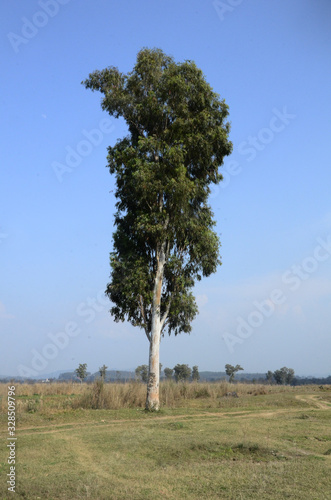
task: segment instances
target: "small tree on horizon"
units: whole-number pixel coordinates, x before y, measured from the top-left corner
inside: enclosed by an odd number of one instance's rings
[[[229,383],[232,383],[234,379],[235,373],[240,370],[244,370],[243,369],[240,365],[233,366],[229,364],[226,364],[225,367],[226,374],[229,376]]]
[[[105,380],[106,375],[106,371],[108,367],[104,364],[103,366],[99,368],[100,379]]]
[[[149,366],[146,405],[147,410],[159,410],[159,351],[161,338],[167,330],[169,334],[189,333],[198,309],[192,290],[196,281],[215,273],[221,262],[219,253],[220,241],[214,229],[215,223],[208,199],[211,192],[210,184],[217,184],[223,179],[219,169],[227,155],[233,151],[229,139],[228,106],[213,90],[198,67],[190,60],[179,63],[159,49],[144,48],[138,53],[136,63],[132,71],[124,75],[115,66],[91,73],[83,83],[85,87],[103,93],[101,108],[116,118],[123,117],[128,127],[128,134],[108,149],[108,165],[111,174],[115,174],[117,199],[113,239],[113,250],[110,255],[111,276],[106,292],[113,305],[110,311],[116,321],[126,321],[144,330],[149,343]]]
[[[146,365],[141,365],[137,367],[135,371],[136,376],[138,379],[139,380],[144,383],[147,383],[148,379],[148,366]]]
[[[164,370],[164,374],[166,379],[168,380],[172,380],[173,376],[173,374],[174,370],[170,368],[166,367]]]
[[[280,368],[282,369],[276,370],[273,374],[273,375],[277,384],[282,385],[290,385],[292,382],[294,378],[295,373],[293,369],[285,367]]]
[[[269,370],[266,374],[266,379],[269,384],[273,384],[272,383],[274,377],[274,373],[273,372]]]
[[[83,364],[79,364],[79,366],[75,371],[76,374],[79,379],[81,379],[80,380],[82,384],[83,380],[87,377],[87,364],[85,363]]]
[[[191,368],[186,364],[177,364],[174,368],[174,374],[176,382],[180,382],[181,381],[183,382],[189,379],[191,375]]]
[[[195,366],[192,367],[192,380],[194,381],[198,381],[200,380],[200,376],[198,368],[199,367],[195,365]]]

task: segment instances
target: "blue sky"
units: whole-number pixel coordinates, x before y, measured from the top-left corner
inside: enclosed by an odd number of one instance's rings
[[[3,74],[1,100],[4,127],[1,136],[0,223],[0,327],[1,331],[0,374],[38,374],[75,368],[84,362],[92,372],[104,363],[111,369],[129,369],[148,362],[148,342],[143,332],[126,324],[113,323],[103,292],[108,280],[114,208],[114,181],[106,167],[107,147],[127,133],[123,122],[115,120],[100,110],[100,95],[86,90],[80,83],[92,71],[114,65],[124,72],[131,71],[138,51],[143,47],[159,47],[178,61],[195,60],[214,89],[229,104],[233,153],[223,165],[224,183],[213,190],[211,200],[222,244],[222,264],[217,273],[194,288],[200,310],[191,334],[164,338],[161,344],[161,361],[164,367],[182,363],[199,366],[199,370],[224,370],[225,363],[241,364],[247,372],[264,372],[285,366],[292,367],[297,374],[330,375],[331,327],[331,214],[330,195],[331,177],[329,153],[331,104],[330,91],[331,3],[327,0],[232,0],[134,1],[21,0],[4,3],[0,24]]]

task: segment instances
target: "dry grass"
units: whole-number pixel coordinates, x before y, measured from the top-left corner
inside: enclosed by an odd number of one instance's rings
[[[17,401],[21,406],[17,421],[17,497],[26,499],[65,500],[91,499],[96,500],[151,500],[157,498],[199,500],[203,498],[210,500],[281,500],[285,498],[296,500],[320,500],[330,498],[329,480],[331,468],[330,426],[331,386],[289,387],[218,383],[175,384],[161,383],[161,397],[163,408],[159,414],[147,413],[143,410],[147,386],[138,383],[81,385],[62,384],[62,395],[58,385],[17,386]],[[8,471],[7,451],[4,445],[0,450],[0,476],[5,478]],[[0,482],[0,499],[10,500],[5,481]],[[224,397],[226,393],[236,390],[240,398]],[[5,424],[0,434],[4,443],[7,436]],[[7,385],[0,387],[1,396],[7,396]],[[6,404],[1,419],[2,423],[6,421]],[[112,407],[112,409],[89,409],[99,407]]]
[[[96,380],[93,384],[57,383],[15,384],[17,413],[29,412],[30,413],[83,408],[84,409],[108,409],[117,410],[125,408],[144,408],[146,396],[146,385],[135,381],[124,383],[104,383],[100,380]],[[258,396],[274,394],[293,393],[299,389],[295,387],[255,384],[245,384],[241,383],[231,384],[225,381],[210,383],[206,382],[178,383],[171,381],[162,381],[160,385],[160,400],[162,408],[203,407],[201,406],[212,407],[220,406],[226,394],[235,390],[239,397]],[[0,384],[0,407],[2,412],[7,412],[7,384]],[[316,385],[316,390],[320,389]]]
[[[17,396],[50,395],[61,395],[82,394],[85,390],[88,384],[67,383],[63,382],[55,383],[38,383],[32,384],[20,383],[16,383],[0,384],[0,396],[7,396],[7,386],[14,385],[16,389],[16,394]]]

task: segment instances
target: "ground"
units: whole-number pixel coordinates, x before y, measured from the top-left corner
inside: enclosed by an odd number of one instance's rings
[[[35,394],[17,396],[17,433],[16,498],[47,499],[145,500],[158,498],[171,499],[211,499],[276,500],[287,499],[314,500],[331,499],[330,485],[331,461],[331,387],[299,387],[283,389],[236,385],[239,398],[223,397],[215,384],[195,384],[195,389],[188,385],[181,399],[157,413],[146,413],[140,404],[116,409],[86,409],[79,407],[84,394],[51,394],[42,394],[35,389]],[[6,476],[8,470],[6,446],[2,446],[0,457],[1,473],[0,496],[2,500],[13,499],[13,494],[7,491]],[[1,432],[1,443],[7,442],[6,409],[2,401]],[[5,401],[4,388],[1,393]],[[227,388],[223,386],[224,395]]]

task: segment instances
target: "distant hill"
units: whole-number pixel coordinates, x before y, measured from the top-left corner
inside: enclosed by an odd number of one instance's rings
[[[76,375],[74,370],[59,370],[57,371],[40,375],[36,377],[28,379],[20,376],[14,377],[4,375],[0,376],[0,382],[5,383],[12,381],[21,382],[28,382],[32,383],[44,380],[68,381],[72,380],[77,382],[79,380]],[[131,380],[135,380],[135,371],[127,370],[107,370],[105,380],[108,382],[123,382]],[[321,384],[331,384],[331,375],[326,377],[302,376],[295,376],[292,385]],[[234,381],[237,382],[249,382],[266,383],[266,373],[251,373],[239,372],[241,373],[236,373]],[[200,381],[213,382],[224,380],[229,380],[225,372],[200,371]],[[92,374],[90,372],[84,382],[92,382],[99,377],[99,371]],[[161,379],[165,378],[163,370],[161,373]]]
[[[107,370],[105,380],[108,381],[126,381],[135,378],[135,373],[130,371],[123,371]],[[58,380],[75,380],[77,379],[76,375],[74,371],[69,371],[71,372],[65,372],[59,374]],[[85,380],[87,382],[92,381],[100,376],[98,371],[92,374],[89,374]]]

